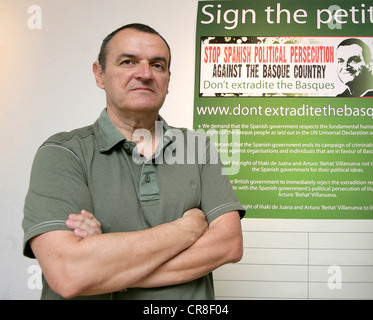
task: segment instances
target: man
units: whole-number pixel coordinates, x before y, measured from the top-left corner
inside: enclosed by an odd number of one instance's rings
[[[353,96],[358,97],[369,96],[373,96],[373,85],[372,62],[371,50],[362,40],[353,38],[342,41],[337,48],[338,74],[339,78],[347,87],[345,91],[337,95],[337,97],[344,97]]]
[[[224,264],[241,260],[242,253],[242,238],[240,219],[245,212],[234,195],[228,179],[221,172],[221,165],[214,156],[213,148],[207,138],[204,145],[189,142],[201,141],[201,136],[188,130],[169,127],[158,114],[168,92],[171,53],[167,42],[152,28],[139,24],[131,24],[116,30],[103,41],[98,61],[92,65],[97,85],[106,92],[106,107],[94,125],[52,136],[39,149],[34,160],[24,212],[24,255],[38,259],[43,272],[42,299],[214,299],[211,271]],[[181,163],[182,158],[190,161]]]

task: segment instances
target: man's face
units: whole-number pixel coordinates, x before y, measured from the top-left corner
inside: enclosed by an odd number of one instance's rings
[[[107,46],[106,66],[104,74],[96,62],[96,79],[98,86],[106,91],[107,105],[108,108],[114,108],[118,113],[123,111],[139,113],[143,112],[147,113],[157,111],[161,108],[168,92],[168,88],[170,77],[169,66],[170,56],[169,51],[165,43],[158,35],[147,33],[132,29],[124,29],[116,34],[109,42]]]
[[[354,45],[343,46],[339,47],[337,51],[338,71],[338,75],[341,81],[346,84],[353,82],[355,78],[359,76],[365,68],[366,64],[364,61],[362,49],[358,44],[352,44]]]

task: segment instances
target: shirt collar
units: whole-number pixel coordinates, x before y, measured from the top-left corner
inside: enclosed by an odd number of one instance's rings
[[[94,127],[95,133],[98,141],[100,152],[104,153],[110,150],[120,142],[127,140],[117,129],[114,125],[109,118],[107,114],[107,109],[105,108],[101,113],[97,121],[95,122]],[[163,149],[172,142],[172,138],[167,133],[170,129],[169,125],[166,122],[160,115],[158,121],[162,121],[163,131],[163,140],[161,143],[161,149]]]
[[[105,108],[101,113],[97,121],[95,122],[94,127],[95,133],[99,144],[100,152],[107,152],[120,142],[126,140],[123,135],[119,132],[111,121],[108,116]]]

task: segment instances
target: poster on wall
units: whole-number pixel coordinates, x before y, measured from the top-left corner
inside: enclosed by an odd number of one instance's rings
[[[304,2],[294,1],[199,1],[196,35],[196,66],[194,112],[194,129],[208,134],[219,152],[229,178],[238,198],[247,210],[246,218],[337,219],[373,219],[373,27],[373,7],[365,2],[339,1],[338,4],[325,0]]]

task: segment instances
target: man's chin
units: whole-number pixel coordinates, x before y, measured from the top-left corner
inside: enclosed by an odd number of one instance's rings
[[[160,107],[158,105],[152,104],[146,104],[141,103],[133,105],[132,105],[131,109],[139,113],[147,113],[150,115],[154,113],[159,111]]]
[[[348,85],[350,84],[355,80],[355,76],[349,75],[343,75],[345,76],[340,76],[340,80],[345,84]]]

